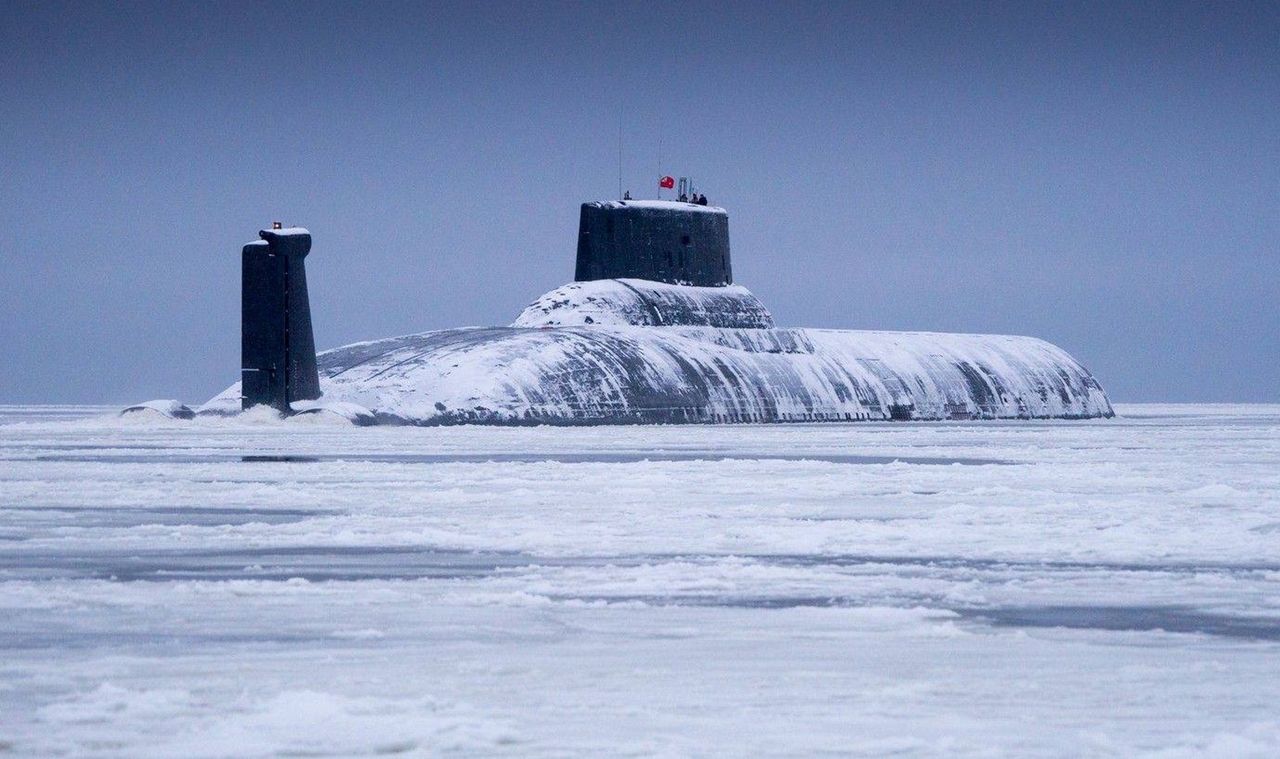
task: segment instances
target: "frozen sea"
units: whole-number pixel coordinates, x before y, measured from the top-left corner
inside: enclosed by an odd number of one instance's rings
[[[1280,756],[1280,406],[1130,406],[1108,421],[591,428],[356,428],[303,419],[176,422],[116,417],[100,407],[0,407],[0,756],[210,757],[414,755],[556,757],[653,756]]]

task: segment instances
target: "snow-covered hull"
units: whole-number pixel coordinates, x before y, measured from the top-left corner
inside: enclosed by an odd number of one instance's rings
[[[380,422],[416,424],[560,424],[705,423],[1111,417],[1113,413],[1106,395],[1094,378],[1064,351],[1044,341],[1029,337],[799,329],[732,329],[709,327],[596,326],[544,328],[499,327],[444,330],[351,345],[318,356],[324,402],[354,403],[371,410]],[[222,406],[240,394],[237,386],[220,396]]]
[[[244,248],[243,368],[247,394],[238,383],[200,408],[200,414],[234,414],[251,405],[269,405],[276,414],[366,424],[555,424],[559,425],[1065,418],[1074,419],[1114,416],[1105,392],[1087,370],[1061,349],[1032,337],[927,333],[778,329],[769,310],[748,289],[732,282],[727,214],[722,208],[667,201],[609,201],[582,205],[576,280],[537,297],[508,327],[479,327],[437,331],[350,345],[317,355],[310,379],[294,354],[310,346],[292,346],[290,307],[308,302],[305,292],[277,297],[272,271],[258,272],[261,244]],[[306,230],[261,231],[267,241],[301,236]],[[256,297],[265,277],[270,298]]]

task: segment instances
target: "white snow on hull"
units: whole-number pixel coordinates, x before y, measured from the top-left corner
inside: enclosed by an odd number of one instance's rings
[[[632,200],[602,201],[592,204],[607,208],[636,208],[668,211],[673,210],[698,212],[723,215],[727,213],[724,207],[705,205],[674,200],[651,200]]]
[[[545,294],[526,307],[512,326],[443,330],[350,345],[318,354],[323,405],[354,404],[363,423],[422,424],[620,424],[1068,418],[1113,417],[1109,400],[1095,379],[1065,351],[1039,339],[1012,336],[774,328],[773,315],[743,286],[694,287],[637,279],[608,279],[570,283]],[[203,406],[202,415],[236,413],[241,401],[238,384]]]
[[[451,329],[357,344],[321,353],[319,360],[324,402],[351,402],[370,410],[384,423],[435,424],[570,424],[703,423],[1112,417],[1109,400],[1094,378],[1064,351],[1044,341],[1026,337],[866,331],[742,329],[679,327],[592,326],[539,329],[507,327]],[[216,409],[239,394],[235,385],[208,405]]]
[[[775,326],[772,315],[760,300],[746,288],[738,285],[703,287],[670,284],[638,279],[622,278],[573,282],[546,293],[524,309],[511,327],[609,326],[706,326],[726,328],[771,328]]]

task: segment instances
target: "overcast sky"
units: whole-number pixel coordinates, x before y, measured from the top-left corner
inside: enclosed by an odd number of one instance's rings
[[[1274,3],[832,4],[775,3],[406,4],[26,3],[0,2],[0,402],[127,402],[167,396],[199,403],[239,378],[239,247],[273,220],[310,227],[315,239],[308,270],[318,346],[461,325],[507,324],[536,295],[572,279],[579,202],[617,195],[619,124],[624,142],[623,184],[638,197],[654,196],[658,172],[689,176],[730,214],[735,277],[763,298],[781,325],[1029,334],[1056,342],[1086,364],[1117,401],[1280,401],[1280,6]]]

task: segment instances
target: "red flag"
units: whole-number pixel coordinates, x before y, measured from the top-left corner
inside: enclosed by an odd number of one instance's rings
[[[659,188],[668,189],[674,188],[675,184],[675,179],[671,176],[662,176],[659,181]]]

